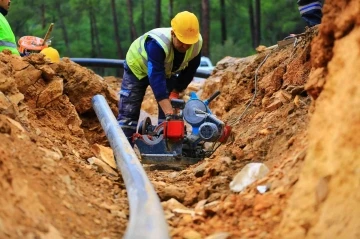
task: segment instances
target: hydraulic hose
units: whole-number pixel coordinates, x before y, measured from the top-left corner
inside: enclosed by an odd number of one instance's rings
[[[130,211],[130,218],[124,237],[126,239],[147,238],[151,239],[155,238],[164,239],[169,238],[168,227],[160,201],[154,189],[136,155],[118,123],[105,99],[102,95],[95,95],[92,99],[92,105],[110,144],[111,148],[113,149],[117,166],[120,170],[126,186],[128,196]]]

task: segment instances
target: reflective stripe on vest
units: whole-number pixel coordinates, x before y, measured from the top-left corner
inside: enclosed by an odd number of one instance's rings
[[[172,72],[172,69],[174,57],[173,47],[172,45],[171,28],[158,28],[150,31],[146,33],[137,39],[132,43],[128,52],[126,56],[126,61],[131,70],[138,79],[141,79],[147,76],[147,65],[148,57],[144,47],[146,39],[149,36],[156,40],[160,45],[163,49],[165,53],[165,70],[166,78],[170,78],[172,74],[173,75],[187,67],[189,61],[196,57],[199,53],[202,47],[202,39],[201,34],[198,42],[194,44],[187,50],[182,63],[176,71],[177,72]]]
[[[17,47],[17,45],[11,42],[4,41],[0,40],[0,46],[11,47],[16,49]]]

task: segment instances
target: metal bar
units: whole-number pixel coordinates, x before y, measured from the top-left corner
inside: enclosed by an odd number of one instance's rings
[[[70,58],[70,60],[82,66],[93,67],[100,67],[119,68],[123,68],[123,66],[124,60],[116,59],[95,58],[94,58]],[[204,78],[208,78],[210,75],[207,71],[199,69],[198,68],[195,74],[196,77]]]
[[[93,107],[97,116],[113,150],[116,160],[117,167],[121,170],[121,173],[124,180],[127,191],[130,209],[130,219],[124,237],[125,239],[142,238],[147,238],[151,239],[156,238],[170,238],[168,232],[168,227],[160,201],[154,189],[136,155],[118,123],[105,99],[102,95],[95,95],[92,99]]]

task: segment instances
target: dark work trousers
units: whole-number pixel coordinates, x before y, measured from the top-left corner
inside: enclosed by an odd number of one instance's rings
[[[307,26],[311,27],[321,23],[322,13],[322,1],[316,0],[298,0],[297,2],[299,11],[304,21],[306,22]]]
[[[118,106],[119,110],[119,113],[117,118],[118,122],[129,141],[132,146],[133,144],[131,141],[132,136],[136,131],[140,114],[141,107],[147,87],[150,86],[148,76],[140,80],[133,74],[125,62],[124,65],[124,73],[120,91],[120,98]],[[158,105],[159,112],[158,117],[158,123],[165,121],[165,115],[160,106]],[[167,86],[168,94],[172,91],[173,85],[173,79],[169,79],[167,82]]]

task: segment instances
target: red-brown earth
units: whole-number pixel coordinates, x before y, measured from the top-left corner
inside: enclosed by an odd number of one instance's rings
[[[360,238],[359,178],[360,154],[360,72],[360,4],[358,0],[339,1],[329,0],[325,2],[323,22],[299,38],[297,44],[262,52],[246,58],[226,57],[218,63],[215,70],[201,89],[201,98],[205,99],[219,89],[222,94],[209,105],[213,113],[233,127],[232,136],[209,158],[179,171],[154,169],[144,164],[147,174],[162,202],[172,238]],[[22,58],[2,52],[0,59],[0,238],[121,238],[124,234],[129,216],[127,193],[119,170],[115,168],[108,142],[91,105],[91,97],[97,94],[103,94],[116,115],[120,82],[113,77],[103,78],[65,58],[58,65],[47,62],[40,53]],[[229,183],[246,164],[255,162],[263,163],[270,169],[269,173],[239,193],[230,191]],[[152,115],[156,113],[155,102],[149,89],[142,109]],[[198,91],[199,87],[193,83],[183,95],[186,100],[189,90]],[[266,185],[270,190],[261,194],[257,189],[257,185]],[[249,102],[249,109],[243,114]],[[251,101],[256,91],[255,101]]]

